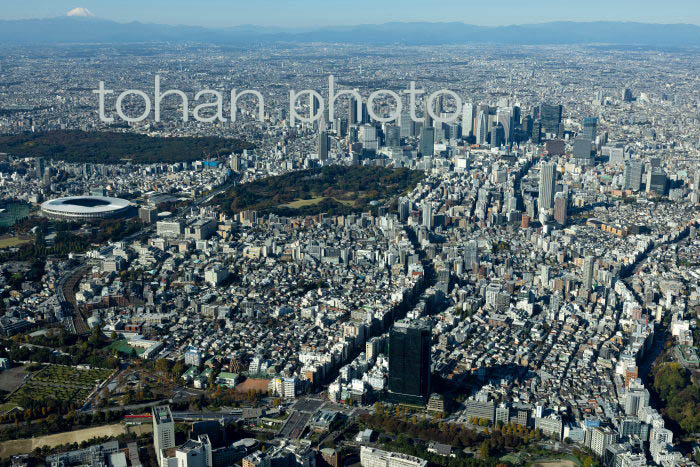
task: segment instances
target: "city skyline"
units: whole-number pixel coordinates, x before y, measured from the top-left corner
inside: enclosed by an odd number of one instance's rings
[[[0,20],[3,66],[0,81],[0,462],[18,467],[700,467],[700,79],[700,26],[623,21],[695,21],[690,1],[556,4],[552,1],[487,4],[444,2],[305,2],[300,5],[264,0],[252,6],[230,1],[83,2],[27,0],[2,10],[6,17],[29,15],[46,19]],[[245,23],[285,25],[223,27]]]

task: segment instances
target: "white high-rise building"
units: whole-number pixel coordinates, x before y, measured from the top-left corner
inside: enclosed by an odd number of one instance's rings
[[[154,448],[160,464],[162,464],[163,454],[163,450],[171,448],[175,446],[175,425],[173,420],[171,411],[169,406],[157,406],[152,409],[153,427],[153,432]]]
[[[363,146],[363,149],[372,150],[377,150],[379,146],[378,147],[377,133],[376,128],[371,125],[367,124],[361,126],[359,130],[359,139]]]
[[[556,182],[556,164],[543,163],[540,170],[539,191],[539,208],[549,210],[553,208],[554,195]]]
[[[422,212],[422,225],[429,230],[431,230],[433,226],[433,208],[431,202],[427,201],[423,203]]]
[[[601,458],[609,445],[616,443],[619,435],[615,431],[608,427],[596,427],[592,429],[591,438],[591,450]]]
[[[462,133],[465,138],[469,136],[474,134],[474,120],[476,108],[473,103],[465,103],[463,107],[462,126]]]
[[[649,406],[650,395],[649,391],[643,386],[639,380],[633,380],[625,395],[625,413],[628,415],[637,415],[642,408]]]
[[[200,435],[197,440],[190,439],[180,446],[176,448],[174,457],[166,458],[160,467],[213,467],[212,448],[208,435]]]
[[[595,257],[590,255],[584,257],[583,274],[583,280],[584,288],[588,291],[592,290],[594,271]]]

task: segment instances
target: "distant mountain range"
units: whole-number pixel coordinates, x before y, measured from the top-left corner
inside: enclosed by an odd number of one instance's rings
[[[535,45],[540,44],[588,44],[592,43],[665,47],[700,46],[700,26],[687,24],[651,24],[627,22],[553,22],[537,24],[500,26],[476,26],[458,22],[440,23],[420,22],[310,28],[306,30],[263,27],[249,25],[218,29],[192,26],[175,26],[137,22],[121,23],[87,16],[69,16],[48,19],[0,20],[0,43],[97,43],[172,42],[191,41],[230,44],[282,42],[335,42],[365,44],[391,44],[422,45],[483,43]]]

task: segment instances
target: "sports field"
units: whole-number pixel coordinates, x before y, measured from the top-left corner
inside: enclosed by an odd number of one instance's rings
[[[24,439],[12,440],[0,443],[0,458],[5,459],[13,455],[31,452],[38,447],[47,446],[54,447],[66,444],[79,443],[93,439],[108,436],[112,437],[127,433],[134,433],[138,435],[142,435],[152,432],[152,425],[148,424],[129,426],[122,424],[115,424],[61,433],[28,439]]]
[[[578,464],[570,460],[562,459],[552,460],[542,461],[531,464],[534,467],[578,467]]]

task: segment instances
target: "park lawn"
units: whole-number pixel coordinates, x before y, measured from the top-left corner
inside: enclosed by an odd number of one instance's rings
[[[16,247],[26,243],[30,243],[31,239],[19,237],[20,236],[15,236],[11,237],[4,237],[0,238],[0,249]]]
[[[282,207],[286,207],[294,209],[298,209],[304,207],[318,204],[329,198],[321,196],[309,199],[296,200],[292,202],[281,205]],[[351,206],[356,203],[352,200],[345,200],[334,198],[330,198],[337,202],[347,206]]]

